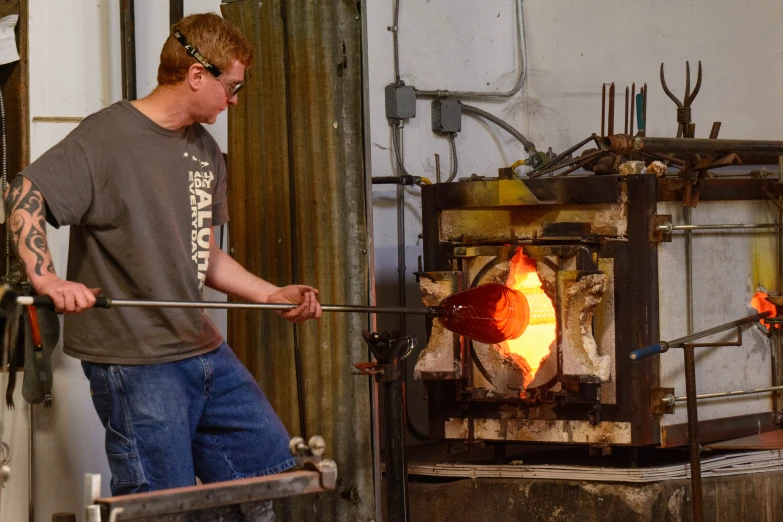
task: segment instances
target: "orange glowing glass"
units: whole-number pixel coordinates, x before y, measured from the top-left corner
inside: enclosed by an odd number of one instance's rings
[[[494,344],[520,337],[525,331],[528,325],[530,312],[527,300],[522,293],[501,284],[491,283],[453,294],[442,301],[440,305],[446,313],[440,318],[444,326],[453,332],[483,343]]]
[[[777,314],[777,310],[774,304],[773,304],[766,299],[768,294],[762,291],[757,291],[751,300],[751,306],[756,309],[759,313],[770,312],[769,317],[775,317]],[[770,325],[763,321],[761,322],[767,327],[765,328],[770,329]]]

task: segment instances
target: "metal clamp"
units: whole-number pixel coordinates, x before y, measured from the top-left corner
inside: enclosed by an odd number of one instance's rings
[[[320,484],[325,489],[331,490],[335,489],[337,480],[337,468],[334,461],[322,458],[326,448],[325,440],[319,435],[314,435],[306,444],[302,437],[297,436],[292,438],[289,444],[289,448],[296,460],[297,466],[301,468],[319,472],[320,474]]]

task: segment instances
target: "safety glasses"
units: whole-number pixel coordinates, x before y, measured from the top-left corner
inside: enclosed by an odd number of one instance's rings
[[[183,35],[178,31],[174,31],[172,35],[183,47],[189,55],[195,59],[217,79],[221,82],[228,97],[231,98],[237,94],[244,86],[244,81],[225,83],[221,78],[222,71],[217,67],[209,62],[198,50],[195,46],[191,45]]]

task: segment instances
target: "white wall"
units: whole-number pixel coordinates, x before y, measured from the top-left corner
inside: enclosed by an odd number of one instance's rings
[[[723,121],[722,137],[780,139],[783,129],[783,104],[779,95],[783,79],[783,44],[777,29],[783,25],[783,4],[776,0],[760,0],[749,5],[725,0],[710,0],[619,3],[602,0],[590,2],[552,2],[529,0],[525,2],[529,74],[524,90],[511,100],[499,103],[473,103],[506,119],[544,150],[551,146],[557,152],[599,129],[601,83],[616,81],[619,94],[632,82],[649,84],[648,130],[651,135],[671,135],[675,128],[675,108],[659,88],[658,68],[663,60],[673,92],[682,94],[685,60],[691,61],[695,81],[696,61],[703,60],[704,84],[692,108],[698,136],[705,136],[713,120]],[[118,3],[108,0],[30,0],[31,116],[84,116],[120,98]],[[400,30],[402,78],[421,89],[509,89],[516,78],[512,0],[401,0]],[[56,351],[54,408],[35,408],[37,521],[48,522],[55,511],[72,511],[82,516],[82,476],[86,471],[107,473],[100,426],[90,403],[88,388],[77,361]],[[375,177],[394,174],[389,133],[384,115],[383,87],[393,80],[391,35],[386,28],[392,24],[392,1],[366,0],[368,39],[372,154],[370,165]],[[524,155],[521,146],[497,128],[466,117],[457,140],[461,177],[474,173],[490,175]],[[375,187],[373,200],[378,303],[396,304],[396,237],[394,188]],[[12,478],[0,495],[0,521],[13,522],[27,520],[26,407],[10,412],[2,408],[3,431],[0,436],[13,447]],[[136,0],[137,83],[139,97],[153,88],[159,49],[167,35],[168,3],[161,0]],[[449,168],[447,140],[431,134],[429,102],[418,102],[418,116],[405,127],[405,164],[410,172],[434,179],[433,153],[440,152],[444,174]],[[416,188],[406,195],[406,261],[408,274],[416,269],[421,221]],[[31,124],[33,158],[71,130],[67,124]],[[63,274],[67,248],[66,231],[50,231],[57,270]],[[219,11],[219,0],[185,1],[185,12]],[[225,119],[212,126],[219,144],[226,146]],[[417,304],[418,297],[412,275],[408,277],[408,304]],[[422,321],[411,319],[409,328],[423,339]],[[396,326],[396,322],[381,318],[378,327]],[[412,396],[420,392],[419,383],[409,383]],[[424,418],[418,417],[417,425],[424,430]],[[618,95],[618,109],[622,109],[623,96]]]

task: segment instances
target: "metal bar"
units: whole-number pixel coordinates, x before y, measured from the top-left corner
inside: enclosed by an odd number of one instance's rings
[[[738,396],[758,394],[780,391],[783,390],[783,386],[771,386],[771,387],[743,390],[738,390],[726,392],[720,392],[705,394],[701,394],[696,396],[697,401],[698,400],[718,398]],[[671,403],[687,401],[687,395],[683,396],[677,396],[666,401],[667,404]]]
[[[628,126],[628,122],[629,100],[629,88],[628,86],[626,87],[625,96],[624,121],[624,133],[627,135],[629,131]]]
[[[602,138],[602,148],[607,151],[618,153],[641,152],[650,152],[683,154],[687,153],[716,155],[734,153],[755,153],[777,155],[783,155],[783,141],[751,140],[721,139],[686,138],[638,137],[633,137],[621,135],[612,135]]]
[[[687,334],[693,334],[694,311],[693,288],[693,239],[691,230],[687,230],[685,236],[686,241],[685,248],[686,279],[687,327]],[[692,208],[685,205],[684,210],[685,226],[691,226],[692,216]]]
[[[403,363],[398,357],[388,363],[393,367],[395,379],[383,383],[385,389],[386,439],[385,444],[387,459],[386,465],[387,495],[387,522],[404,522],[409,520],[409,508],[407,484],[406,434],[405,430],[406,422],[403,392],[404,382],[402,377]]]
[[[576,170],[583,167],[595,159],[605,154],[607,154],[600,150],[595,152],[588,154],[579,158],[579,161],[566,170],[559,173],[555,175],[559,177],[565,176]]]
[[[607,127],[607,131],[609,135],[614,135],[615,111],[615,83],[610,83],[609,94],[608,118]]]
[[[144,307],[177,308],[226,309],[290,310],[295,308],[299,305],[293,304],[261,303],[241,303],[214,301],[193,302],[183,301],[153,300],[135,300],[107,299],[107,305],[100,308],[123,307]],[[360,305],[332,305],[326,304],[322,306],[322,310],[328,312],[369,313],[380,313],[435,316],[442,313],[440,307],[413,308],[409,307],[384,307]],[[41,305],[31,296],[19,296],[16,304],[23,305]]]
[[[134,0],[120,0],[120,26],[121,48],[122,90],[122,98],[131,101],[136,99],[136,64],[135,41],[135,15]]]
[[[635,82],[633,82],[631,90],[630,109],[630,130],[629,134],[632,135],[634,134],[634,119],[635,97]]]
[[[663,341],[631,351],[629,355],[631,360],[640,360],[658,354],[666,352],[671,348],[676,348],[681,347],[690,342],[704,337],[748,324],[769,316],[771,312],[762,312],[731,322],[720,325],[670,341]],[[721,343],[721,345],[726,345],[726,343]]]
[[[606,134],[605,133],[606,108],[606,86],[605,82],[602,86],[602,95],[601,118],[601,138],[604,138]]]
[[[104,515],[122,508],[122,519],[131,519],[166,515],[224,506],[269,500],[297,495],[317,493],[327,491],[321,484],[321,473],[316,471],[293,471],[285,473],[252,478],[165,490],[97,499],[94,503],[100,506]]]
[[[405,284],[406,266],[406,249],[405,226],[405,188],[401,185],[397,185],[396,190],[396,208],[397,230],[397,247],[398,295],[398,306],[404,307],[406,303],[406,288]],[[392,132],[398,132],[398,152],[400,160],[397,166],[397,173],[401,178],[405,174],[401,167],[404,162],[404,153],[403,140],[404,132],[402,126],[395,126]],[[402,332],[406,332],[406,317],[403,313],[398,316],[399,323],[399,327]]]
[[[551,171],[557,168],[557,164],[571,154],[592,140],[596,138],[596,134],[593,134],[559,154],[549,162],[543,165],[537,169],[532,171],[528,175],[529,178],[535,178],[541,176],[545,166],[547,172]],[[436,169],[438,164],[436,159]]]
[[[172,26],[181,20],[184,16],[184,0],[169,0],[169,24]]]
[[[700,230],[722,230],[745,229],[778,229],[783,228],[783,224],[779,223],[764,223],[760,224],[713,224],[691,225],[677,225],[665,224],[655,227],[659,230],[664,231],[674,231],[681,230],[685,231]]]
[[[527,51],[525,39],[525,31],[523,11],[523,0],[517,0],[516,5],[516,26],[518,37],[518,47],[520,62],[520,73],[514,86],[510,91],[502,92],[462,91],[434,90],[416,90],[416,96],[420,98],[434,98],[446,96],[463,99],[487,99],[510,98],[519,92],[526,81],[528,69]]]
[[[687,400],[688,435],[691,481],[691,499],[693,522],[703,522],[703,507],[700,460],[700,450],[698,430],[698,417],[696,395],[696,382],[694,348],[692,344],[683,344],[685,377]]]
[[[669,348],[673,348],[680,347],[691,341],[702,338],[747,324],[755,322],[770,315],[770,311],[756,314],[731,322],[720,325],[670,341],[666,343]]]

